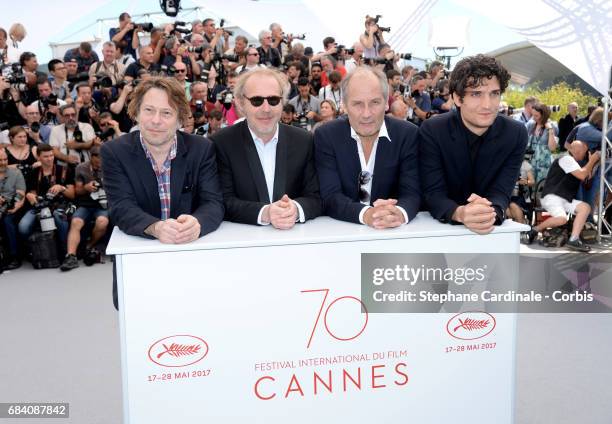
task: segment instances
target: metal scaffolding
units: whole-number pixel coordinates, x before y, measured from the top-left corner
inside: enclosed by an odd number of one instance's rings
[[[608,117],[611,107],[612,99],[612,68],[611,66],[609,78],[609,89],[603,99],[604,114],[603,116],[601,149],[600,176],[599,198],[598,207],[598,241],[601,242],[602,238],[612,239],[612,214],[606,220],[606,212],[612,208],[612,172],[609,171],[612,169],[612,159],[608,159],[612,150],[612,142],[608,139],[607,135],[610,123]]]

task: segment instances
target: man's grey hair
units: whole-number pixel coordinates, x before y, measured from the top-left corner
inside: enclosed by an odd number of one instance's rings
[[[259,32],[258,38],[260,42],[261,43],[262,43],[264,38],[268,35],[271,35],[271,32],[268,30],[263,30]]]
[[[272,31],[276,28],[278,28],[282,26],[278,23],[271,23],[269,27],[269,30]]]
[[[206,85],[204,86],[208,85],[202,81],[198,80],[190,84],[189,91],[191,95],[192,95],[195,90],[196,86],[201,85]]]
[[[348,99],[349,87],[352,79],[357,75],[373,75],[378,79],[380,84],[383,97],[384,100],[387,101],[389,94],[389,86],[387,78],[385,74],[381,70],[368,66],[359,66],[353,71],[345,76],[341,82],[340,89],[341,89],[342,97],[343,104],[348,104],[349,98]]]
[[[111,47],[116,48],[116,44],[112,41],[107,41],[105,42],[104,42],[102,47],[104,48],[107,47]]]
[[[177,40],[177,38],[173,36],[172,36],[168,38],[165,43],[164,46],[167,50],[171,50],[174,46]]]
[[[244,101],[245,97],[244,88],[249,79],[255,76],[266,76],[274,78],[278,83],[280,92],[279,95],[286,101],[290,90],[290,86],[286,75],[275,69],[271,68],[256,68],[238,76],[238,79],[234,88],[234,94],[236,98],[241,101]]]

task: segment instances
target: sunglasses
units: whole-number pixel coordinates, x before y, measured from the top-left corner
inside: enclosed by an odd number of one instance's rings
[[[370,182],[372,178],[372,174],[368,171],[361,171],[358,181],[359,187],[359,202],[368,202],[369,204],[370,198],[370,193],[364,187]]]
[[[259,53],[249,53],[248,56],[259,56]]]
[[[176,69],[175,72],[178,73],[185,73],[188,71],[185,69]]]
[[[260,107],[266,99],[268,103],[271,106],[276,106],[281,102],[282,98],[279,96],[266,96],[268,97],[256,96],[250,97],[250,98],[245,96],[246,99],[250,102],[252,106],[256,107]]]

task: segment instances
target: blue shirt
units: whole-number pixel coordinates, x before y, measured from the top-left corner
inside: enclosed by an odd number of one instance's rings
[[[132,46],[133,35],[133,31],[128,31],[121,40],[121,44],[125,43],[124,50],[123,49],[124,54],[130,54],[135,60],[137,59],[135,50]],[[109,39],[111,40],[116,34],[120,32],[120,28],[111,28],[109,31]]]

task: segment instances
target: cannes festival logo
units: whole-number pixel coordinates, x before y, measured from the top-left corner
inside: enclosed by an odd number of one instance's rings
[[[465,312],[456,315],[447,322],[446,329],[449,334],[453,337],[462,340],[473,340],[483,338],[492,332],[496,325],[496,320],[492,315],[484,312]]]
[[[195,364],[200,361],[208,354],[209,348],[206,341],[198,337],[190,335],[174,335],[159,340],[152,344],[148,351],[148,356],[151,361],[159,365],[166,367],[182,367]]]

